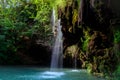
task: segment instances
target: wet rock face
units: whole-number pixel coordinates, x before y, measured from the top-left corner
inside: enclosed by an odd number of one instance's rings
[[[63,51],[64,55],[66,52],[67,48],[73,45],[77,44],[81,44],[80,39],[80,38],[83,34],[82,28],[78,27],[78,4],[76,0],[74,1],[72,2],[74,3],[65,6],[64,10],[60,9],[58,9],[59,18],[61,18],[61,22],[63,35],[63,49],[64,47]],[[71,55],[65,55],[64,59],[64,65],[63,63],[64,67],[74,67],[74,57]],[[79,65],[79,62],[78,63]]]
[[[102,0],[82,0],[81,3],[80,8],[79,12],[80,10],[79,18],[81,19],[80,22],[82,24],[85,26],[87,26],[91,28],[93,30],[102,31],[106,32],[104,31],[107,30],[108,29],[110,24],[110,20],[112,17],[112,13],[109,6],[108,7],[109,3],[108,2],[110,1],[107,0],[106,2]],[[103,29],[104,27],[104,30]]]
[[[79,39],[80,37],[83,33],[82,34],[82,29],[78,27],[78,22],[77,18],[79,18],[77,16],[79,15],[75,13],[77,13],[76,5],[75,7],[76,2],[72,4],[68,6],[68,4],[65,8],[64,11],[59,10],[59,16],[61,19],[62,30],[64,39],[63,45],[64,43],[64,50],[69,46],[70,46],[77,43],[78,41],[79,43]]]
[[[77,52],[78,59],[77,57],[77,59],[79,63],[76,64],[79,64],[80,62],[81,67],[85,67],[86,69],[86,65],[90,65],[91,69],[91,72],[102,72],[111,71],[115,69],[111,64],[112,63],[116,64],[116,58],[114,53],[113,52],[113,32],[111,29],[111,24],[110,22],[113,16],[110,6],[110,0],[81,0],[80,6],[78,6],[79,4],[79,2],[77,6],[73,5],[78,3],[77,2],[73,0],[73,3],[70,5],[68,6],[67,4],[64,10],[59,9],[59,18],[61,18],[61,22],[63,35],[64,39],[63,43],[64,47],[64,53],[66,57],[64,58],[66,63],[69,62],[71,62],[73,60],[73,56],[66,52],[68,48],[69,47],[77,44],[79,48],[79,51]],[[72,65],[72,63],[70,63],[66,66]],[[77,53],[72,52],[73,55]],[[112,61],[111,59],[112,57]],[[66,55],[67,54],[69,55]]]
[[[119,6],[120,8],[119,2],[120,4],[120,0],[110,0],[110,3],[111,7],[113,10],[114,11],[120,14],[120,9]]]
[[[24,37],[21,39],[23,39],[19,45],[22,44],[20,45],[24,45],[24,47],[21,47],[18,51],[17,55],[20,57],[20,62],[22,62],[17,64],[25,65],[35,65],[49,67],[51,62],[52,48],[51,46],[47,44],[47,45],[42,42],[37,43],[39,42],[37,42],[38,40],[35,34],[33,37],[29,39],[28,37]]]
[[[102,49],[112,47],[112,43],[109,41],[108,36],[98,31],[94,31],[94,33],[91,37],[88,47],[90,50],[97,49]],[[108,44],[109,44],[109,45],[108,46]]]
[[[33,65],[37,65],[49,67],[51,62],[51,53],[52,55],[51,48],[48,46],[38,44],[40,45],[36,44],[35,44],[33,45],[29,48],[27,52],[29,55],[27,56],[30,56],[33,60],[34,61]]]
[[[113,44],[110,42],[108,37],[104,34],[100,32],[97,31],[95,32],[94,33],[91,37],[91,39],[88,44],[87,58],[89,63],[92,65],[92,71],[95,72],[104,72],[109,70],[111,73],[115,68],[115,66],[109,65],[114,62],[114,65],[116,65],[116,62],[117,60],[114,53],[113,52]]]

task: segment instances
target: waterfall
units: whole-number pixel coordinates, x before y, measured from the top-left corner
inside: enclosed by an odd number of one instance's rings
[[[55,12],[54,8],[53,8],[51,20],[52,24],[52,31],[54,35],[55,40],[53,41],[55,42],[53,48],[52,55],[51,64],[51,68],[62,68],[63,62],[63,51],[62,53],[63,49],[63,45],[62,36],[62,31],[61,30],[62,26],[60,25],[61,21],[59,18],[56,24],[55,21]]]
[[[74,63],[74,67],[76,70],[77,66],[77,55],[75,53]]]
[[[74,54],[74,68],[77,69],[77,56],[79,49],[77,44],[75,48],[76,50]]]
[[[55,30],[55,11],[53,7],[51,19],[52,29],[53,34]]]
[[[62,53],[63,49],[63,45],[62,36],[62,31],[61,30],[62,26],[60,24],[61,20],[60,22],[60,19],[58,19],[56,30],[57,30],[57,33],[55,37],[55,43],[53,49],[51,63],[51,68],[62,68],[63,62],[63,53],[62,55],[63,51]]]

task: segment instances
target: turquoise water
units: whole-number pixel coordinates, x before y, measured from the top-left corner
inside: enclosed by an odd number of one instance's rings
[[[31,67],[0,67],[0,80],[105,80],[101,78],[98,78],[87,73],[86,70],[82,70],[66,69],[60,69],[49,71],[51,70],[47,68]]]

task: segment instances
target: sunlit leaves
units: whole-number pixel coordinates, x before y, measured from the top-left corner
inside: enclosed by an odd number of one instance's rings
[[[37,5],[37,9],[35,10],[37,10],[37,14],[35,19],[41,21],[39,22],[44,22],[49,20],[50,16],[51,9],[48,3],[39,3],[41,4]]]
[[[60,6],[58,7],[64,8],[66,4],[66,1],[64,0],[55,0],[55,5]]]

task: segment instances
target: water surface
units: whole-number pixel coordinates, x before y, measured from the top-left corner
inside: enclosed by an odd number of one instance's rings
[[[48,68],[30,67],[0,67],[0,80],[103,80],[105,79],[95,77],[95,76],[90,75],[92,74],[88,74],[86,70],[82,70],[66,69],[58,69],[50,71],[50,69]]]

